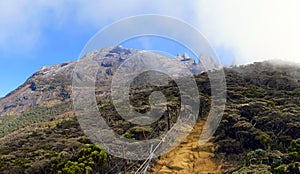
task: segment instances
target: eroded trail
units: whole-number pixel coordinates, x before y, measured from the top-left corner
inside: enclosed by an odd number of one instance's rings
[[[194,128],[191,133],[187,137],[185,141],[184,141],[177,147],[171,151],[157,159],[149,170],[150,173],[165,174],[207,174],[209,173],[214,174],[221,173],[221,165],[216,163],[213,159],[214,155],[214,149],[212,143],[207,143],[203,145],[199,146],[199,137],[203,126],[205,122],[204,121],[200,121],[195,124]]]

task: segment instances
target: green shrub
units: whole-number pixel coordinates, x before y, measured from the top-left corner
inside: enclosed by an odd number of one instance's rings
[[[286,170],[286,165],[281,165],[279,166],[274,168],[274,172],[277,174],[284,174]]]

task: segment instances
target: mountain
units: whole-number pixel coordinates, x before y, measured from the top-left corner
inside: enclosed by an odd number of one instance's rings
[[[227,86],[227,100],[224,115],[216,132],[209,143],[209,147],[201,147],[201,154],[209,154],[204,160],[215,163],[223,173],[300,173],[300,133],[300,65],[267,61],[247,65],[224,68]],[[69,62],[61,64],[42,68],[35,73],[21,86],[0,100],[0,173],[117,173],[125,171],[132,172],[137,170],[142,165],[143,161],[124,160],[107,154],[105,147],[97,144],[92,144],[84,134],[75,116],[71,98],[72,81],[73,71],[78,62]],[[131,87],[130,102],[139,113],[146,113],[150,109],[149,96],[154,91],[161,91],[166,97],[169,109],[165,111],[160,119],[152,124],[143,126],[138,126],[127,121],[120,117],[111,100],[110,85],[113,76],[118,66],[131,57],[144,55],[144,50],[127,49],[120,47],[112,47],[94,51],[84,56],[94,58],[100,68],[97,74],[95,91],[98,108],[110,127],[118,134],[130,139],[140,140],[157,138],[175,124],[180,110],[180,92],[178,87],[171,78],[161,74],[158,75],[169,82],[161,86],[150,83],[147,78],[155,79],[157,74],[150,73],[137,77]],[[197,166],[197,170],[205,167],[198,166],[204,164],[197,163],[197,156],[183,154],[195,152],[200,148],[193,142],[202,124],[207,118],[211,103],[211,88],[208,74],[200,64],[196,64],[186,54],[173,60],[186,64],[193,73],[198,89],[201,103],[197,129],[188,137],[192,137],[178,147],[180,154],[173,151],[162,158],[153,159],[148,171],[157,171],[157,166],[163,166],[163,171],[183,173],[181,166],[165,164],[170,158],[179,159],[186,157],[183,161],[190,160],[190,166]],[[210,62],[212,58],[202,55],[203,60]],[[177,161],[176,165],[185,165],[184,162]],[[212,73],[220,71],[217,67]]]
[[[65,63],[57,65],[51,66],[45,66],[43,67],[35,73],[23,84],[15,90],[10,93],[3,98],[0,99],[0,115],[18,115],[27,110],[35,106],[41,105],[50,106],[54,105],[70,98],[72,73],[75,63],[74,62],[70,63]]]
[[[45,106],[50,107],[61,102],[70,100],[73,71],[76,65],[76,62],[68,62],[51,66],[45,66],[43,67],[26,80],[26,82],[16,89],[4,97],[0,99],[0,115],[19,115],[23,112],[37,106]],[[103,49],[92,52],[86,56],[93,56],[101,67],[101,72],[98,72],[97,79],[101,79],[103,83],[102,85],[107,83],[111,80],[113,73],[119,65],[129,58],[135,56],[137,57],[144,52],[143,50],[127,49],[118,46]],[[176,61],[184,63],[192,72],[197,73],[206,69],[199,64],[195,64],[193,59],[184,57],[179,55],[175,57]],[[209,56],[202,56],[202,59],[206,58],[206,60],[211,61]],[[212,66],[217,67],[214,63]],[[100,90],[105,90],[101,88]]]

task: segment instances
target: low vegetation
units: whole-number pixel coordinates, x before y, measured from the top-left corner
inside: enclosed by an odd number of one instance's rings
[[[300,71],[298,67],[288,66],[275,66],[266,62],[240,67],[225,68],[227,84],[227,101],[224,116],[212,140],[216,150],[216,160],[223,161],[223,173],[279,173],[300,173],[300,87],[299,83]],[[116,173],[135,169],[141,163],[113,157],[106,153],[105,148],[100,145],[92,144],[84,135],[77,120],[73,115],[71,103],[67,101],[50,107],[40,106],[35,107],[23,113],[19,116],[6,116],[0,117],[0,173],[60,173],[64,174],[81,173]],[[152,91],[160,90],[164,93],[168,101],[168,109],[159,120],[150,125],[144,126],[138,126],[126,121],[118,115],[110,99],[109,93],[105,94],[96,90],[98,107],[109,126],[113,128],[115,132],[127,138],[138,140],[149,139],[159,136],[170,128],[177,121],[177,114],[180,110],[180,97],[178,87],[171,81],[165,86],[146,85],[147,89],[137,82],[146,82],[141,79],[136,81],[136,85],[132,87],[130,101],[138,112],[145,113],[150,109],[148,98]],[[210,108],[210,90],[209,79],[206,73],[194,76],[199,87],[201,102],[199,117],[204,119]]]

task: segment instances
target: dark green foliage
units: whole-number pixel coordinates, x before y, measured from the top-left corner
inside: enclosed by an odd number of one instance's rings
[[[52,106],[52,107],[41,106],[37,106],[23,113],[19,116],[1,116],[0,119],[1,122],[0,127],[0,137],[1,137],[13,131],[21,128],[34,123],[37,123],[45,121],[49,121],[53,120],[56,116],[64,113],[68,111],[72,110],[72,106],[71,102],[65,102],[60,104]]]
[[[88,172],[99,173],[104,173],[105,170],[106,172],[107,165],[106,167],[106,162],[108,158],[108,156],[105,151],[101,146],[95,144],[91,144],[86,147],[80,149],[77,153],[72,159],[66,160],[62,158],[55,158],[52,160],[52,164],[51,171],[64,174],[84,174]]]
[[[277,66],[266,63],[256,63],[248,66],[238,67],[230,69],[226,69],[226,78],[228,86],[228,90],[227,97],[228,99],[223,119],[216,133],[215,143],[218,145],[217,153],[225,153],[225,160],[230,160],[233,164],[239,161],[244,161],[239,167],[234,170],[227,170],[228,174],[235,170],[235,173],[262,173],[266,172],[273,173],[298,173],[297,168],[300,161],[299,156],[300,119],[299,115],[300,111],[300,94],[299,96],[300,84],[296,81],[300,79],[300,75],[295,75],[295,72],[299,72],[299,68],[291,66]],[[266,153],[260,154],[257,151]]]
[[[24,130],[13,136],[7,135],[6,139],[11,140],[4,143],[0,144],[0,171],[7,173],[19,174],[20,173],[50,173],[51,164],[52,160],[57,159],[70,159],[74,154],[78,150],[86,145],[80,142],[81,137],[83,137],[83,133],[81,131],[78,123],[75,118],[65,118],[49,122],[36,123],[30,126],[32,127],[25,127]],[[69,123],[70,126],[64,127],[65,123]]]

